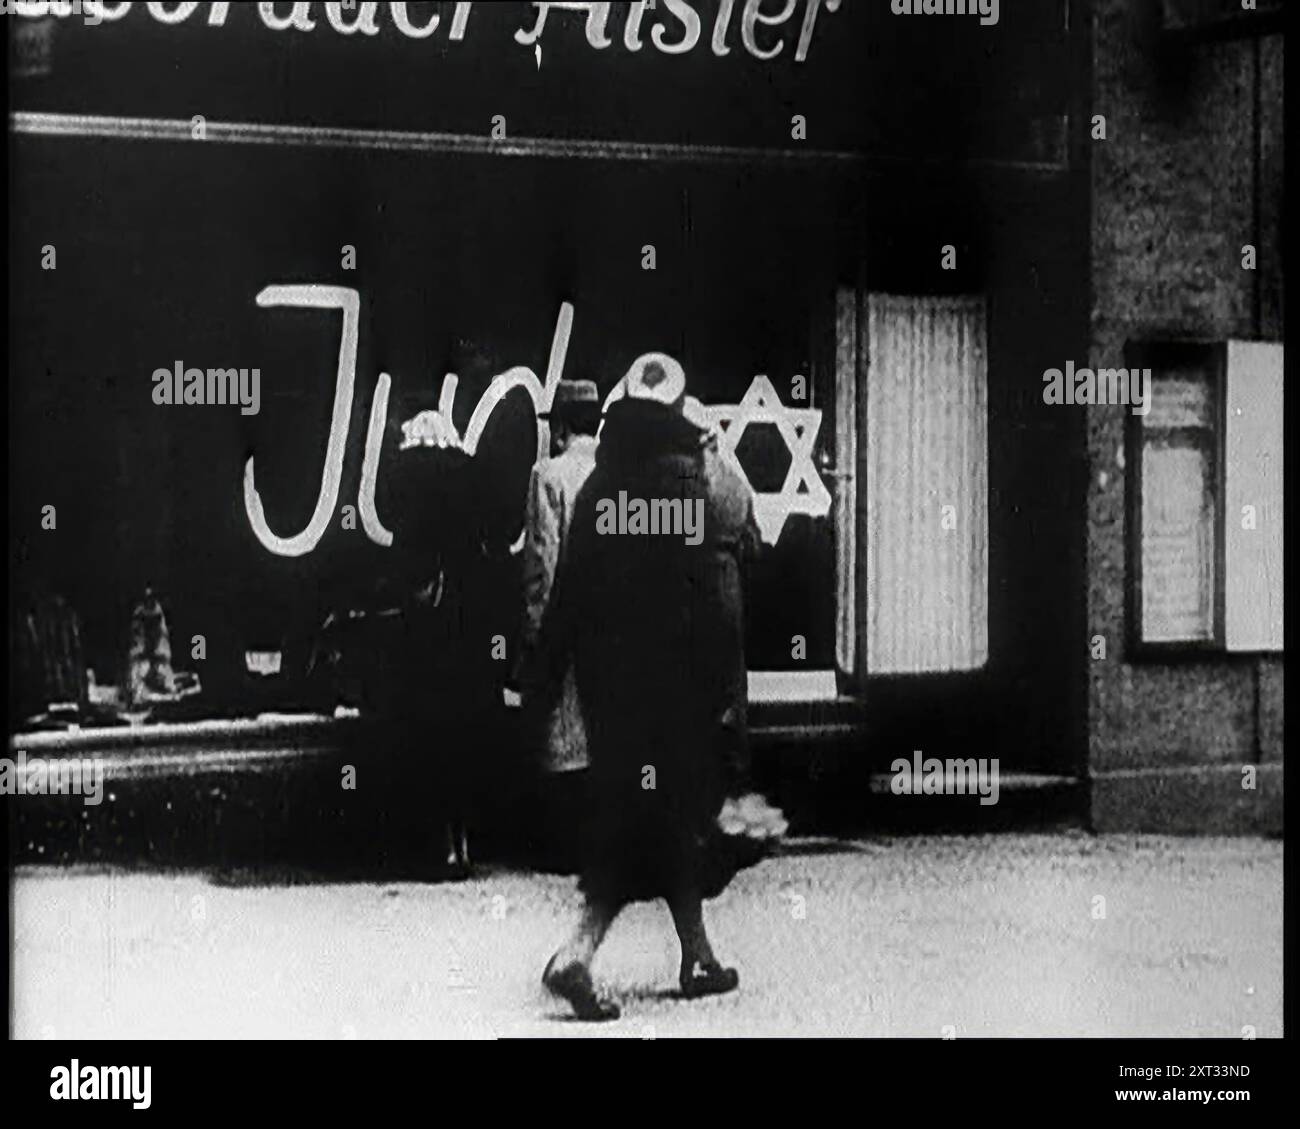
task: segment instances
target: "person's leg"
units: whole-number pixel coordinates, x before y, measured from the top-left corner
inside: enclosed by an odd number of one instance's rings
[[[452,876],[462,876],[467,873],[468,865],[465,820],[464,780],[459,766],[454,765],[444,768],[440,775],[439,785],[441,793],[440,801],[444,811],[446,866]]]
[[[736,969],[722,967],[712,949],[703,917],[701,897],[695,890],[683,890],[667,899],[681,946],[682,960],[679,981],[683,994],[690,997],[724,993],[736,989],[739,979]]]
[[[385,816],[388,822],[387,847],[396,856],[403,873],[427,877],[439,874],[439,829],[436,821],[441,789],[427,743],[427,735],[418,717],[406,714],[385,725],[389,763],[385,765]]]
[[[715,965],[717,961],[708,937],[702,911],[702,902],[699,896],[692,892],[682,892],[667,900],[680,943],[683,969],[687,969],[697,962],[704,965]]]
[[[445,771],[449,815],[448,826],[448,865],[457,873],[468,873],[471,863],[469,852],[469,829],[477,813],[478,759],[484,748],[493,748],[489,719],[467,714],[457,716],[452,730],[455,752]]]
[[[554,956],[557,967],[564,967],[577,963],[589,968],[599,947],[621,908],[616,904],[606,900],[586,898],[575,930]]]
[[[446,822],[447,866],[457,872],[467,871],[470,865],[468,838],[468,825],[466,795],[466,786],[463,773],[458,770],[448,774],[446,779],[448,813]]]
[[[449,871],[456,872],[467,869],[469,865],[466,834],[463,822],[457,815],[453,814],[446,821],[445,829],[446,839],[446,864]]]
[[[591,978],[590,968],[596,952],[621,908],[621,904],[588,896],[584,902],[579,921],[572,935],[551,958],[543,972],[543,983],[547,989],[569,1002],[580,1019],[607,1020],[618,1018],[620,1011],[617,1005],[598,996]]]

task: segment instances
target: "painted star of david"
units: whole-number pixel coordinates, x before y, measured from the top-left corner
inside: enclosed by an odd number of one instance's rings
[[[764,542],[775,545],[787,519],[791,514],[806,514],[817,518],[829,513],[832,498],[813,462],[813,449],[822,419],[821,410],[792,408],[783,405],[775,389],[766,376],[757,375],[739,405],[704,405],[704,412],[718,430],[718,451],[753,490],[755,519]],[[736,453],[736,448],[747,426],[752,423],[769,423],[775,425],[791,455],[791,463],[781,490],[775,493],[755,491]]]

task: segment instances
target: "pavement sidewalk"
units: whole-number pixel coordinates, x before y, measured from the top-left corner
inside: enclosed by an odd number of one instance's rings
[[[165,873],[30,867],[17,871],[14,892],[14,1034],[20,1038],[395,1038],[590,1035],[642,1038],[703,1035],[1012,1036],[1241,1036],[1248,1026],[1261,1038],[1282,1034],[1282,843],[1276,840],[1119,837],[1065,834],[795,842],[788,853],[746,872],[707,910],[716,948],[742,972],[739,993],[696,1003],[676,999],[677,945],[666,910],[658,904],[635,906],[618,921],[595,969],[625,1006],[623,1020],[599,1027],[574,1022],[538,986],[543,962],[567,930],[576,902],[574,879],[498,868],[459,885],[341,883],[287,872]]]

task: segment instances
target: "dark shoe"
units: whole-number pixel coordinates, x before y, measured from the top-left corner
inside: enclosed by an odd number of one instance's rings
[[[597,995],[589,972],[584,966],[574,963],[560,970],[555,969],[556,955],[547,964],[542,979],[543,985],[551,992],[568,1002],[578,1018],[587,1021],[607,1021],[619,1018],[621,1010],[612,1001],[604,1000]]]
[[[738,987],[739,977],[736,968],[725,968],[718,964],[703,964],[697,961],[690,966],[682,969],[679,982],[683,996],[689,999],[712,995],[723,994],[733,991]]]

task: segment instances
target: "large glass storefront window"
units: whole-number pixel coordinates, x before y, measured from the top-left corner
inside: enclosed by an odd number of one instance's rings
[[[848,190],[833,174],[442,157],[251,148],[233,177],[228,148],[24,139],[20,193],[43,242],[59,244],[60,262],[31,301],[17,355],[31,393],[19,404],[30,424],[16,431],[17,468],[34,498],[54,482],[63,552],[35,533],[24,536],[27,553],[83,620],[87,661],[101,683],[123,683],[134,611],[148,588],[164,608],[175,669],[199,674],[203,694],[184,709],[206,714],[319,705],[300,681],[325,618],[383,601],[423,520],[471,526],[496,592],[491,632],[513,642],[519,621],[516,544],[528,474],[538,447],[533,402],[517,387],[483,417],[470,472],[453,488],[400,449],[401,423],[443,405],[463,437],[493,378],[524,366],[545,381],[562,310],[570,310],[563,376],[593,379],[606,396],[639,354],[658,349],[682,360],[690,392],[719,418],[725,447],[754,487],[765,544],[751,578],[748,661],[754,671],[834,668],[830,490],[820,471],[832,437],[813,335],[835,290],[837,194]],[[257,373],[257,411],[187,404],[171,385],[192,369]],[[68,144],[99,170],[93,192],[61,176]],[[71,449],[88,473],[76,482],[57,470]],[[78,310],[78,333],[59,331],[67,310]]]

